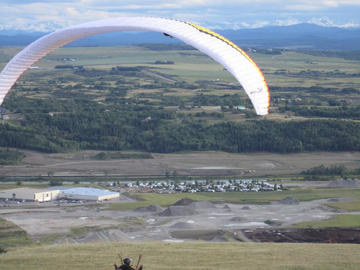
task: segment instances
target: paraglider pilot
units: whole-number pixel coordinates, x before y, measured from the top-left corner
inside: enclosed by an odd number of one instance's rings
[[[131,265],[132,259],[130,258],[125,258],[122,265],[118,267],[116,264],[114,264],[115,270],[135,270]],[[136,267],[137,270],[141,270],[143,269],[143,265],[140,265],[138,268]]]

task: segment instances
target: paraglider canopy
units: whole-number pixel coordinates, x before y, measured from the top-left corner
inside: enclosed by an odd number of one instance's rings
[[[116,18],[94,21],[61,29],[40,38],[26,47],[14,57],[10,61],[5,67],[0,74],[0,106],[11,88],[24,71],[41,58],[62,46],[73,41],[84,37],[108,32],[127,31],[151,31],[163,33],[168,36],[177,38],[203,52],[225,67],[239,82],[243,87],[250,99],[258,115],[264,115],[268,114],[270,103],[270,95],[266,81],[261,71],[254,61],[241,49],[237,45],[220,35],[203,27],[187,22],[170,19],[150,17],[122,17]]]

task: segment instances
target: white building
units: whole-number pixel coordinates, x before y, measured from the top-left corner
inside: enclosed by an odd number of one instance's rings
[[[107,190],[92,188],[76,187],[78,188],[68,188],[60,187],[62,188],[42,189],[24,188],[20,188],[5,190],[0,190],[0,199],[21,200],[33,201],[38,202],[43,202],[50,201],[62,198],[76,200],[83,200],[100,201],[109,200],[120,197],[120,194],[117,192],[112,192]]]
[[[60,192],[60,190],[45,190],[29,188],[15,188],[17,189],[1,190],[0,191],[0,198],[4,199],[23,200],[27,200],[31,201],[42,202],[51,201],[59,198]]]

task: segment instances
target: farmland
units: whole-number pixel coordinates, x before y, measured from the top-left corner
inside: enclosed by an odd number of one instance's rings
[[[262,50],[246,49],[263,70],[270,86],[271,102],[270,114],[265,117],[257,117],[247,96],[235,80],[223,67],[198,51],[174,45],[166,48],[146,45],[139,46],[80,48],[62,48],[44,58],[21,77],[3,104],[8,113],[2,121],[0,146],[30,149],[45,152],[60,152],[84,150],[135,150],[165,153],[184,151],[207,151],[211,150],[240,153],[253,152],[292,153],[314,151],[356,151],[360,150],[359,133],[359,61],[356,57],[328,54],[312,55],[306,52],[286,50]],[[1,48],[1,66],[20,48]]]
[[[39,87],[45,87],[48,80],[55,80],[51,87],[62,86],[78,83],[88,84],[93,82],[90,78],[83,79],[75,75],[72,69],[56,69],[55,66],[82,66],[87,69],[106,71],[114,67],[140,67],[166,75],[162,78],[157,77],[156,81],[163,83],[167,82],[164,78],[170,78],[178,82],[194,83],[192,90],[183,90],[171,84],[157,89],[165,95],[193,96],[202,92],[211,95],[238,94],[242,97],[246,97],[239,87],[230,87],[237,82],[223,67],[205,55],[195,50],[177,50],[175,45],[171,50],[163,50],[145,46],[100,47],[76,48],[62,48],[47,56],[36,65],[37,69],[28,70],[19,81],[17,86],[24,85],[30,88]],[[347,59],[341,58],[341,54],[337,57],[327,57],[326,54],[318,56],[295,51],[280,50],[273,53],[262,50],[250,50],[249,54],[262,69],[268,81],[272,95],[284,94],[284,98],[289,95],[300,97],[304,96],[311,97],[316,100],[321,100],[320,96],[336,99],[336,95],[342,89],[353,88],[355,92],[342,98],[359,98],[357,88],[360,82],[360,74],[358,73],[360,65],[359,60],[353,60],[347,55]],[[141,93],[147,93],[148,89],[143,89],[135,87],[151,81],[151,76],[129,76],[125,73],[126,78],[136,86],[129,89],[127,96],[132,97]],[[1,68],[20,48],[11,48],[1,47]],[[293,87],[305,88],[312,87],[324,88],[325,93],[312,92],[314,93],[293,92]],[[111,84],[125,77],[120,73],[117,77],[109,76],[104,73],[101,80]],[[68,79],[66,82],[56,81],[56,78]],[[216,82],[226,85],[220,89]],[[280,91],[276,90],[276,87],[285,87]],[[35,77],[40,77],[40,80],[31,80]],[[42,98],[46,93],[40,90]],[[205,83],[205,85],[199,85],[199,81]],[[48,87],[48,96],[52,93]],[[166,89],[171,92],[166,93]],[[95,89],[92,94],[96,93]]]

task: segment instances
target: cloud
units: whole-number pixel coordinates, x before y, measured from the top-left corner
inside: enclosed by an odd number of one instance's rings
[[[318,24],[350,26],[360,25],[360,0],[354,0],[248,0],[174,0],[170,1],[164,0],[73,0],[0,0],[0,29],[25,29],[41,31],[51,31],[63,27],[98,19],[122,16],[158,16],[174,18],[194,22],[212,28],[251,28],[269,25],[289,25],[297,23],[313,21]],[[313,18],[328,18],[332,22],[317,21]]]
[[[281,19],[275,20],[274,24],[278,26],[286,26],[293,25],[301,23],[302,22],[297,19],[293,18],[290,18],[286,19]]]

